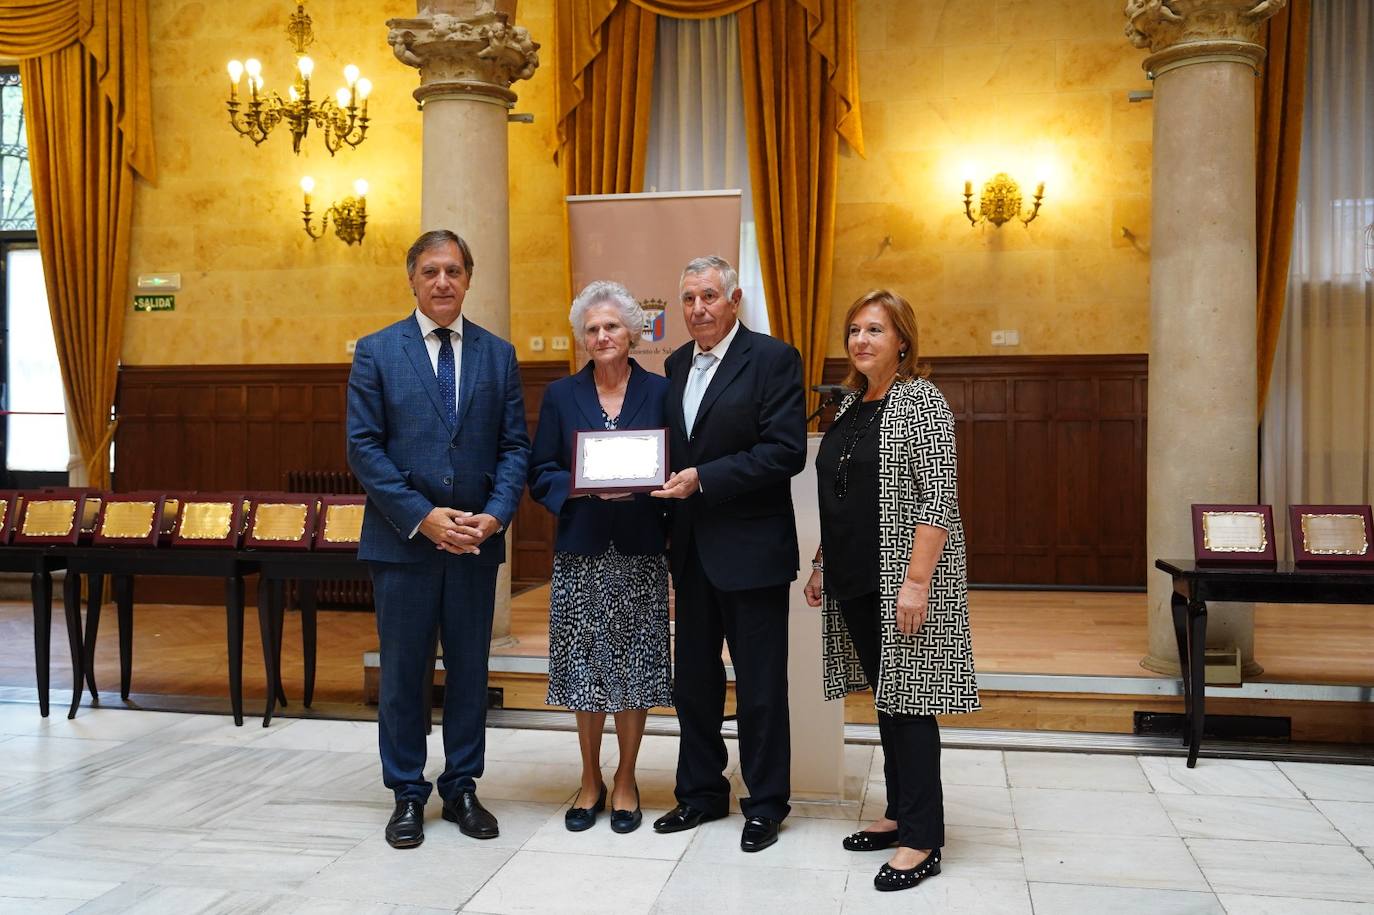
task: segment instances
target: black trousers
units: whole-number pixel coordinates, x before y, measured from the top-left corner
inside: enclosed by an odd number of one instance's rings
[[[738,591],[720,591],[706,577],[694,544],[690,544],[684,569],[675,581],[675,657],[674,698],[681,734],[676,783],[676,800],[717,817],[729,813],[729,781],[723,776],[728,754],[721,734],[726,687],[722,648],[727,642],[735,672],[741,774],[750,795],[740,801],[745,817],[761,816],[780,821],[790,812],[790,727],[787,678],[788,644],[788,585]]]
[[[884,773],[887,792],[886,818],[897,821],[900,846],[921,849],[942,847],[944,843],[943,795],[940,768],[940,739],[936,716],[888,714],[880,710],[877,714],[881,742],[885,757]],[[879,593],[875,591],[858,598],[839,601],[839,606],[867,679],[876,693],[878,682],[878,663],[881,643]]]

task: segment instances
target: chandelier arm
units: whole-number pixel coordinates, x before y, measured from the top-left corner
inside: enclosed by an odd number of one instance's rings
[[[976,227],[980,220],[974,216],[971,207],[972,194],[967,191],[964,195],[965,214],[972,226]]]

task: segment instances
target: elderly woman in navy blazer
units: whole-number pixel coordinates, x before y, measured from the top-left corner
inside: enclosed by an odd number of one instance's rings
[[[578,430],[662,428],[667,379],[641,368],[629,354],[643,330],[644,312],[626,289],[618,283],[600,281],[589,284],[574,300],[569,322],[591,358],[579,372],[550,384],[545,391],[531,457],[529,479],[531,495],[558,517],[550,600],[548,705],[562,705],[576,712],[583,769],[580,790],[564,818],[570,832],[590,828],[608,801],[600,766],[601,737],[606,714],[614,714],[620,757],[610,796],[612,830],[628,834],[642,822],[634,769],[649,707],[671,705],[664,513],[661,503],[642,493],[570,497],[573,438]]]

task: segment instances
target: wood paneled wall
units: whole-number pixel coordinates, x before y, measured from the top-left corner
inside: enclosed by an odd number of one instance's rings
[[[1095,585],[1144,584],[1146,359],[1145,355],[1077,357],[980,357],[931,359],[932,379],[946,395],[956,418],[962,512],[969,539],[971,580],[977,583]],[[284,487],[287,470],[345,470],[344,423],[347,365],[205,366],[126,366],[120,371],[114,481],[117,489],[275,490]],[[513,580],[517,586],[548,580],[552,563],[553,518],[526,495],[518,511],[511,550]],[[533,433],[546,384],[568,373],[565,360],[523,363],[527,423]],[[826,381],[839,381],[845,373],[844,359],[827,361]]]

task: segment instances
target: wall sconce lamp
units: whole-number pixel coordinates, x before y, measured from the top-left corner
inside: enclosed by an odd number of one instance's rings
[[[1027,215],[1022,214],[1022,197],[1019,185],[1004,172],[999,172],[981,188],[977,213],[972,208],[973,189],[971,180],[964,180],[964,202],[965,214],[974,227],[989,221],[997,228],[1014,218],[1027,225],[1037,217],[1044,195],[1044,181],[1037,184],[1032,207]]]
[[[302,141],[312,124],[324,131],[325,146],[331,156],[344,145],[354,148],[363,142],[368,127],[367,98],[372,88],[369,80],[360,77],[360,70],[351,63],[343,69],[347,85],[337,90],[337,105],[333,99],[318,101],[311,98],[311,80],[315,62],[303,52],[313,41],[310,17],[299,4],[287,31],[297,56],[296,76],[288,90],[289,101],[283,100],[276,92],[264,93],[261,62],[251,58],[243,62],[231,60],[228,64],[230,87],[227,105],[231,126],[259,146],[277,125],[285,121],[290,129],[294,153],[299,154]],[[239,99],[240,85],[246,73],[246,103]]]
[[[304,206],[302,212],[305,230],[310,237],[317,240],[326,234],[331,216],[334,221],[334,231],[337,237],[347,245],[360,244],[364,237],[366,225],[366,198],[368,183],[362,179],[357,179],[354,183],[355,196],[346,197],[340,202],[332,204],[324,211],[318,231],[314,228],[311,204],[315,183],[312,177],[306,176],[301,179],[300,185],[304,194]]]

